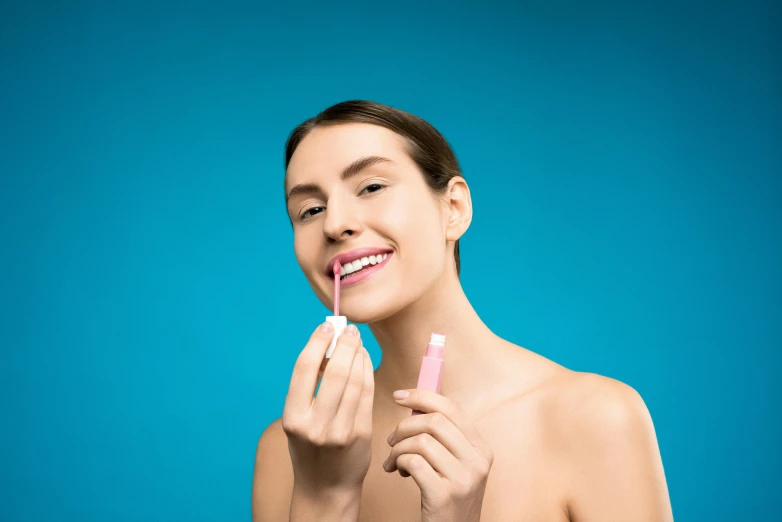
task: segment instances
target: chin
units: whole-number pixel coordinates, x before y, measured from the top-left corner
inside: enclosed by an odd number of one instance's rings
[[[367,324],[379,321],[391,315],[391,312],[387,312],[379,309],[366,309],[354,311],[348,308],[339,311],[342,315],[346,316],[348,323],[354,323]]]

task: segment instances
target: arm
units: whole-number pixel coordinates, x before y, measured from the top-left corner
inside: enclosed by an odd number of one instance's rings
[[[575,406],[568,422],[567,438],[572,466],[569,478],[569,511],[572,522],[616,522],[632,520],[638,522],[673,522],[673,516],[661,457],[651,416],[641,396],[631,387],[619,381],[594,374],[584,373],[577,376],[570,398]]]
[[[277,419],[268,427],[261,436],[257,446],[252,491],[252,522],[283,522],[288,521],[293,485],[293,474],[287,444],[287,438],[281,427],[281,419]]]
[[[361,491],[321,494],[309,492],[295,484],[286,435],[282,428],[281,419],[277,419],[264,431],[257,445],[255,466],[252,490],[252,522],[331,522],[343,522],[358,521],[361,496]]]
[[[299,490],[295,486],[290,507],[290,517],[289,522],[309,522],[313,521],[326,522],[358,522],[361,500],[361,491],[354,492],[334,493],[319,495],[311,495]]]

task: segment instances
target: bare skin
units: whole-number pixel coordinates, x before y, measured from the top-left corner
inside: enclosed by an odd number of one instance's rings
[[[289,166],[286,187],[313,181],[324,187],[319,195],[305,195],[289,200],[297,260],[319,299],[329,307],[333,298],[333,283],[325,273],[326,262],[338,253],[365,246],[393,248],[392,262],[368,279],[342,288],[342,312],[351,322],[368,323],[383,352],[382,362],[374,373],[374,404],[372,412],[372,460],[361,491],[360,521],[422,521],[421,487],[401,464],[386,471],[381,466],[393,450],[386,440],[416,408],[426,412],[414,390],[423,352],[432,331],[447,334],[445,366],[440,395],[459,408],[494,454],[483,494],[479,519],[489,521],[672,521],[664,473],[651,418],[640,396],[628,385],[600,375],[571,371],[529,350],[497,337],[481,320],[464,293],[453,263],[453,244],[468,228],[473,214],[469,190],[462,177],[453,178],[442,199],[433,199],[417,167],[402,149],[396,133],[368,124],[347,124],[313,130],[300,144]],[[288,520],[293,478],[287,440],[279,419],[268,427],[259,444],[253,488],[253,514],[273,504],[273,520]],[[336,174],[357,158],[372,155],[390,158],[392,163],[375,165],[348,181]],[[391,393],[402,388],[414,391],[407,402],[394,400]],[[319,209],[299,222],[295,219],[311,207]],[[364,192],[374,182],[385,186],[380,191]],[[276,470],[273,479],[259,472],[265,467]]]
[[[517,383],[481,394],[486,402],[467,412],[496,454],[486,489],[480,520],[493,521],[576,521],[621,520],[631,512],[644,521],[673,521],[663,469],[652,426],[639,421],[640,438],[648,443],[644,446],[632,446],[616,453],[620,468],[595,465],[609,460],[610,447],[604,448],[605,458],[588,451],[601,440],[611,440],[610,430],[601,423],[611,418],[599,410],[603,401],[608,401],[630,418],[645,417],[631,389],[618,381],[594,374],[573,372],[523,348],[496,338],[494,351],[506,354],[506,370],[514,376],[504,382]],[[389,400],[378,381],[373,416],[372,462],[364,483],[359,520],[368,522],[421,521],[420,490],[411,477],[403,477],[398,470],[388,473],[381,466],[391,450],[385,439],[412,410]],[[278,418],[267,429],[270,440],[276,448],[273,466],[278,472],[276,483],[266,486],[256,483],[253,492],[253,503],[275,502],[280,521],[287,520],[293,484],[293,478],[286,438]],[[579,404],[591,404],[591,408],[579,411]],[[614,485],[614,489],[601,490],[601,485]],[[581,475],[583,469],[591,467],[590,473]],[[634,410],[639,411],[637,416],[628,414]],[[635,482],[622,485],[623,479]]]

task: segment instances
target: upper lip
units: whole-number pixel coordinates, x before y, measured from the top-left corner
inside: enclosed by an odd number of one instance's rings
[[[337,255],[329,261],[325,271],[326,275],[333,278],[333,267],[337,260],[343,267],[347,262],[374,255],[393,252],[393,250],[389,248],[364,247],[351,250]]]

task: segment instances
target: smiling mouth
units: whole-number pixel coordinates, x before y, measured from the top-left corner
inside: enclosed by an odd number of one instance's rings
[[[340,277],[340,281],[348,283],[352,282],[354,279],[357,280],[363,279],[364,276],[374,271],[378,268],[383,266],[386,262],[390,253],[385,253],[385,254],[374,256],[368,256],[367,260],[367,264],[363,264],[360,259],[346,265],[342,268],[346,273]],[[346,272],[350,269],[352,272]],[[347,268],[349,264],[351,268]]]

